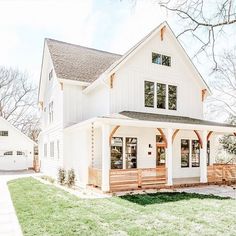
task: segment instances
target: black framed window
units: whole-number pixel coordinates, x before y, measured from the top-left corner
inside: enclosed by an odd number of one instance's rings
[[[111,169],[123,169],[123,138],[121,137],[113,137],[111,141]]]
[[[5,153],[4,151],[4,156],[12,156],[13,155],[13,151],[6,151]]]
[[[130,137],[126,138],[126,168],[128,169],[137,168],[137,138],[128,138]]]
[[[162,55],[157,53],[152,53],[152,63],[159,64],[161,65],[162,63]]]
[[[168,86],[168,109],[171,110],[177,110],[177,86],[169,85]]]
[[[145,107],[154,107],[154,82],[146,81],[144,82],[145,92]]]
[[[190,141],[187,139],[181,139],[181,167],[184,168],[189,167],[190,151]]]
[[[0,136],[8,136],[8,131],[0,131]]]
[[[208,140],[207,143],[207,166],[211,165],[210,164],[210,140]]]
[[[169,66],[171,66],[171,57],[170,56],[162,55],[162,65]]]
[[[200,165],[200,145],[199,140],[192,140],[192,167],[199,167]]]
[[[166,108],[166,84],[157,83],[156,86],[157,90],[156,88],[157,100],[157,108],[164,109]]]

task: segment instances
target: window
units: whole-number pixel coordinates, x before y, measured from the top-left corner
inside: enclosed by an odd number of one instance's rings
[[[152,63],[159,64],[161,64],[161,60],[162,62],[161,57],[162,57],[161,54],[153,53],[152,54]]]
[[[47,144],[44,144],[44,157],[47,158]]]
[[[154,107],[154,82],[147,81],[146,80],[144,84],[145,88],[145,107]]]
[[[119,137],[113,137],[111,141],[111,169],[123,169],[123,138]]]
[[[60,156],[60,143],[58,139],[57,141],[57,157],[59,160]]]
[[[152,63],[153,63],[161,65],[168,66],[170,67],[171,65],[171,57],[166,55],[162,55],[157,53],[152,52]]]
[[[50,157],[53,158],[54,156],[54,142],[50,142]]]
[[[137,138],[126,138],[126,168],[129,169],[133,168],[137,168]]]
[[[161,135],[156,135],[156,166],[166,165],[165,164],[166,160],[165,153],[165,144],[163,139]]]
[[[162,65],[169,66],[171,66],[171,57],[170,56],[162,55]]]
[[[51,80],[53,76],[53,70],[52,68],[49,74],[49,80]]]
[[[186,168],[184,167],[189,167],[189,163],[190,151],[190,141],[186,139],[181,139],[181,167]]]
[[[169,85],[168,88],[168,109],[171,110],[177,110],[177,86]]]
[[[200,145],[198,140],[192,140],[192,167],[199,167],[200,165]]]
[[[211,165],[210,164],[210,140],[208,140],[207,143],[207,166]]]
[[[25,155],[25,153],[21,151],[17,151],[17,155],[21,155],[21,156]]]
[[[4,156],[11,155],[13,155],[13,151],[6,151],[8,152],[4,152]]]
[[[53,101],[49,103],[49,123],[52,123],[53,121],[54,116],[53,115]]]
[[[156,90],[157,96],[157,108],[164,109],[166,108],[166,85],[164,84],[158,83],[156,84],[157,88]]]
[[[0,131],[0,136],[8,136],[8,131]]]

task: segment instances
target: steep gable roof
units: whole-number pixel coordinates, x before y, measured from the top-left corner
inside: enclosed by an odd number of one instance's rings
[[[116,61],[122,56],[120,55],[95,49],[85,47],[68,43],[47,38],[45,40],[49,50],[57,77],[61,79],[67,79],[79,81],[84,82],[93,82],[105,71]]]

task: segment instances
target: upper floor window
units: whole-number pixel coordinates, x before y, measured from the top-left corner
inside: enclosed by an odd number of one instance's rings
[[[146,81],[145,82],[145,107],[154,107],[154,82]]]
[[[51,80],[53,76],[53,69],[51,69],[51,71],[49,73],[49,80]]]
[[[177,86],[169,85],[168,86],[168,109],[171,110],[177,110]]]
[[[156,53],[152,52],[152,63],[153,63],[161,65],[169,66],[170,68],[171,64],[171,57],[169,56]]]
[[[19,156],[24,155],[25,155],[25,153],[21,151],[17,151],[17,155],[21,155]]]
[[[8,136],[8,131],[0,131],[0,136]]]
[[[157,94],[157,108],[165,109],[166,107],[166,85],[164,84],[158,83],[156,84],[157,90],[156,88]]]
[[[169,110],[177,110],[177,86],[172,85],[168,85],[160,83],[156,83],[148,81],[145,81],[144,83],[145,97],[145,107],[154,107],[154,101],[156,101],[156,102],[155,106],[159,109],[165,109],[168,107]],[[155,93],[153,92],[156,91]]]
[[[13,155],[13,151],[6,151],[8,152],[4,152],[4,156],[9,155]]]
[[[53,121],[54,116],[53,113],[53,102],[52,100],[49,104],[49,123],[52,123]]]

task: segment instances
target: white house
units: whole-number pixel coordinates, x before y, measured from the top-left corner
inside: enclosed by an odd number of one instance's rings
[[[62,167],[66,169],[73,168],[76,173],[79,185],[84,186],[89,185],[98,186],[104,191],[110,191],[170,185],[182,183],[207,183],[213,176],[214,170],[213,166],[215,154],[217,149],[216,135],[236,132],[236,127],[224,124],[207,121],[203,119],[203,102],[211,93],[207,85],[166,22],[157,27],[133,47],[124,56],[45,38],[39,93],[39,102],[41,106],[41,115],[42,131],[39,138],[39,152],[41,163],[41,171],[51,175],[56,175],[58,167]]]
[[[37,144],[29,138],[27,136],[17,129],[6,120],[4,118],[0,117],[0,171],[20,170],[24,170],[33,167],[34,147]]]

